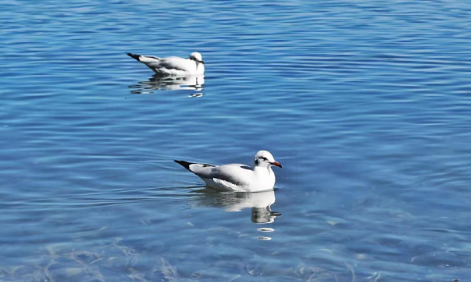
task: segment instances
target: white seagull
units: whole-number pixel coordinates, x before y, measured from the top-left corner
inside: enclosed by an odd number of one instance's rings
[[[273,171],[271,167],[274,165],[282,168],[281,164],[275,160],[271,153],[262,149],[255,155],[253,169],[249,166],[241,164],[230,164],[218,166],[207,164],[186,162],[188,161],[174,160],[178,163],[201,178],[205,182],[208,187],[221,191],[248,192],[258,192],[262,191],[273,190],[276,179]]]
[[[154,56],[150,56],[127,53],[127,55],[131,57],[144,64],[158,74],[163,75],[185,76],[192,75],[200,75],[204,74],[205,69],[201,54],[197,52],[193,52],[188,59],[177,57],[173,57],[161,58]]]

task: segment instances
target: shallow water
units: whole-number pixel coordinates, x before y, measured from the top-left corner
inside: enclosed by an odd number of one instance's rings
[[[248,1],[226,2],[188,1],[69,1],[65,2],[2,1],[0,16],[1,70],[0,137],[0,281],[449,281],[470,278],[471,256],[471,189],[471,130],[471,62],[471,4],[454,1],[319,1],[310,4],[298,1],[265,3]],[[259,194],[218,194],[204,190],[202,181],[171,161],[177,159],[215,163],[250,163],[259,149],[269,149],[285,168],[276,170],[276,192]],[[174,81],[154,79],[150,70],[127,56],[126,52],[165,56],[187,56],[194,51],[202,52],[207,70],[203,80]]]

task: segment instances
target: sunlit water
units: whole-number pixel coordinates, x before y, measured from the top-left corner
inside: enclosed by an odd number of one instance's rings
[[[310,1],[271,2],[264,4],[254,1],[42,1],[2,1],[0,15],[1,71],[0,136],[0,281],[357,281],[467,281],[471,275],[471,95],[471,4],[465,1]],[[255,195],[211,193],[203,189],[203,182],[171,160],[181,159],[219,164],[235,162],[250,164],[256,151],[269,149],[285,168],[275,168],[277,191]],[[150,69],[126,56],[126,52],[163,56],[187,56],[194,51],[202,52],[207,69],[204,78],[177,81],[152,77]]]

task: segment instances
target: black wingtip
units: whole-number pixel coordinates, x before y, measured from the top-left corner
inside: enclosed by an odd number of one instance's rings
[[[139,59],[140,55],[137,54],[127,53],[127,55],[137,60],[137,61],[141,61]]]
[[[177,163],[181,165],[187,169],[187,170],[191,171],[190,168],[189,168],[192,163],[193,165],[193,163],[181,160],[173,160]]]

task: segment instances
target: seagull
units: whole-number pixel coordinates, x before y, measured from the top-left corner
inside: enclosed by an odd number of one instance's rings
[[[221,192],[227,191],[238,192],[256,192],[273,190],[276,179],[272,167],[273,165],[282,168],[281,164],[275,160],[271,153],[265,150],[261,150],[255,155],[253,169],[249,166],[241,164],[230,164],[218,166],[201,163],[195,163],[179,160],[175,160],[175,162],[181,165],[201,178],[205,182],[207,186]]]
[[[204,74],[205,69],[201,54],[197,52],[192,52],[188,59],[172,56],[174,57],[161,58],[154,56],[150,56],[128,53],[126,54],[129,56],[144,64],[151,69],[156,73],[162,75],[184,76],[191,75],[200,75]]]

